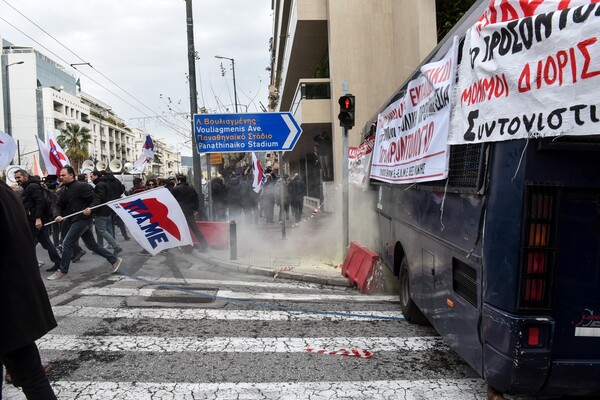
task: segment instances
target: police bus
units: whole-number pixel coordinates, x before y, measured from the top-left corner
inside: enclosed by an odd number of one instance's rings
[[[494,392],[600,396],[600,99],[600,90],[595,75],[600,74],[600,43],[589,32],[599,26],[600,6],[596,1],[478,1],[422,65],[442,59],[450,47],[452,36],[461,40],[458,58],[470,72],[479,61],[483,71],[500,80],[495,91],[490,89],[491,79],[485,80],[484,95],[467,92],[476,86],[460,86],[461,72],[458,76],[455,103],[466,107],[464,114],[454,109],[449,136],[459,137],[464,143],[448,145],[447,178],[408,183],[400,172],[396,180],[377,179],[371,172],[371,183],[378,186],[377,211],[380,242],[378,251],[386,266],[399,278],[401,309],[408,322],[432,324],[447,343],[485,379]],[[509,140],[486,140],[500,135],[501,118],[494,119],[493,113],[507,116],[502,126],[507,137],[526,125],[528,137]],[[381,113],[398,98],[406,95],[414,75],[372,120],[381,120]],[[509,21],[497,35],[483,29],[503,18]],[[505,64],[519,70],[517,82],[508,80],[502,69]],[[518,53],[534,49],[536,40],[552,57]],[[523,106],[516,97],[517,112],[511,96],[531,94],[531,102]],[[587,134],[565,134],[560,126],[570,120],[573,130]],[[572,46],[562,48],[563,35],[572,35]],[[588,104],[574,101],[585,95],[596,99]],[[558,80],[570,81],[570,87],[558,87]],[[405,170],[410,175],[424,172],[416,168]],[[381,160],[373,156],[372,168]],[[502,89],[510,90],[510,96],[502,95]],[[476,47],[472,41],[481,40],[482,46]],[[547,88],[553,97],[543,97]],[[535,111],[547,107],[547,114]],[[487,122],[475,124],[482,116]],[[469,32],[476,37],[466,41]]]

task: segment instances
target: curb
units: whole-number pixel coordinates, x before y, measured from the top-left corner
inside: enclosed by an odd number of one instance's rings
[[[227,268],[239,272],[265,276],[274,278],[275,279],[290,279],[309,283],[313,283],[334,286],[350,287],[353,286],[349,283],[348,279],[342,276],[338,277],[327,277],[310,274],[299,273],[291,271],[277,271],[267,268],[250,266],[248,265],[233,261],[229,261],[214,257],[208,254],[194,252],[194,255],[198,258],[216,265],[220,267]]]

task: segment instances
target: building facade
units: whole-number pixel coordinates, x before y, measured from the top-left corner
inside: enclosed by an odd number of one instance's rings
[[[19,150],[14,162],[31,169],[33,165],[33,156],[38,150],[36,136],[44,140],[47,131],[51,131],[57,136],[70,125],[75,124],[88,129],[91,135],[91,142],[89,146],[89,159],[99,166],[116,173],[121,171],[110,166],[133,164],[141,152],[141,143],[137,139],[146,135],[138,130],[133,131],[112,109],[110,105],[80,90],[78,78],[65,71],[64,67],[44,55],[33,48],[16,46],[0,37],[3,46],[1,59],[2,73],[0,88],[2,106],[0,114],[0,128],[12,135],[17,142]],[[179,152],[160,138],[157,142],[157,159],[162,160],[155,163],[157,175],[172,175],[180,170]]]
[[[302,128],[303,132],[294,150],[285,154],[282,165],[283,172],[298,173],[306,179],[307,197],[316,198],[324,210],[334,212],[341,209],[342,162],[345,158],[342,142],[343,131],[337,117],[339,110],[338,98],[343,94],[350,93],[356,96],[355,127],[349,131],[349,146],[357,146],[368,131],[367,121],[395,92],[400,85],[414,72],[414,68],[437,45],[435,0],[273,0],[274,23],[271,44],[271,82],[269,100],[270,109],[276,111],[290,111]],[[330,162],[332,172],[324,173],[323,162]],[[323,158],[324,148],[330,147],[329,161]],[[356,197],[353,205],[351,196],[350,210],[360,207]],[[327,139],[322,143],[318,138],[319,134]]]

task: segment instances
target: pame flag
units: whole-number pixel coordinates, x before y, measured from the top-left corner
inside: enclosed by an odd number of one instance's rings
[[[164,188],[142,192],[134,196],[116,200],[107,204],[123,220],[131,234],[142,247],[154,256],[163,250],[181,246],[192,245],[191,235],[184,215],[178,203],[168,189]]]

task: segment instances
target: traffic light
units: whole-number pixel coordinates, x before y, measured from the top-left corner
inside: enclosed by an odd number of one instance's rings
[[[352,128],[355,124],[355,96],[348,94],[340,97],[338,102],[340,106],[340,112],[338,118],[340,122],[340,126],[348,128]]]

